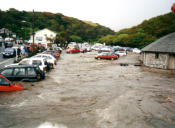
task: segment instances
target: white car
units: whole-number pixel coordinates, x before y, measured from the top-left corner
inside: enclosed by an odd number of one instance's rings
[[[39,67],[42,71],[46,71],[47,67],[47,60],[43,58],[37,58],[34,57],[30,58],[26,58],[22,59],[19,63],[11,64],[4,67],[6,67],[16,65],[38,65]]]
[[[44,58],[48,61],[47,62],[52,64],[52,66],[56,65],[56,61],[55,57],[51,56],[53,55],[47,54],[39,54],[34,56],[35,57],[40,58]]]
[[[116,51],[115,54],[118,54],[120,56],[126,56],[127,54],[127,52],[125,51]]]
[[[137,48],[134,48],[133,51],[135,53],[139,53],[140,55],[141,52],[142,51]]]

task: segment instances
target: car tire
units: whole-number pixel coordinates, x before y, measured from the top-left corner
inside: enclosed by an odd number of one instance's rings
[[[114,58],[111,58],[111,60],[114,60]]]

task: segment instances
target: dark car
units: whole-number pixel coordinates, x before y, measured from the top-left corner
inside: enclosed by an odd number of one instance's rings
[[[3,53],[3,57],[5,58],[6,57],[15,57],[16,56],[16,52],[15,49],[11,48],[6,48]]]
[[[37,81],[41,80],[45,78],[45,73],[43,71],[42,72],[38,66],[30,65],[12,65],[14,66],[10,66],[5,68],[1,70],[0,69],[0,74],[2,75],[8,79],[12,81]]]

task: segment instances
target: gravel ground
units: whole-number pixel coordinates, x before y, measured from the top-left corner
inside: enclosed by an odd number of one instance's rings
[[[145,67],[135,66],[133,65],[139,63],[139,54],[129,54],[114,61],[108,60],[95,60],[94,57],[96,53],[92,51],[91,53],[79,54],[67,54],[63,53],[62,57],[58,61],[58,63],[55,69],[47,74],[46,80],[34,83],[20,82],[25,89],[24,91],[12,92],[0,92],[0,128],[175,128],[175,75],[169,74],[165,71],[157,70],[152,70]],[[128,66],[120,66],[120,63],[128,63]]]

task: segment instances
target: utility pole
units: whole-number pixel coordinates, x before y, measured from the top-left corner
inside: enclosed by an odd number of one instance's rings
[[[35,16],[34,18],[35,14],[34,16],[34,11],[33,9],[33,13],[32,26],[32,31],[33,39],[32,50],[33,53],[34,49],[34,38],[35,34],[34,29],[34,22],[35,18],[34,20]]]

